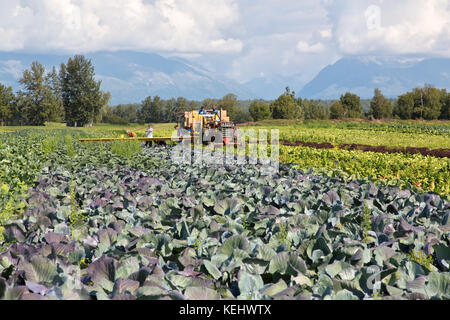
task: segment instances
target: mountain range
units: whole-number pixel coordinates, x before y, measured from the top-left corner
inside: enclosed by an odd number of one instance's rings
[[[380,89],[385,96],[393,98],[410,90],[417,87],[422,87],[427,84],[440,88],[450,89],[450,59],[443,58],[415,59],[376,57],[352,57],[338,60],[337,62],[324,68],[313,80],[305,85],[299,93],[300,96],[317,99],[333,99],[337,98],[342,94],[348,91],[357,94],[362,98],[369,98],[373,97],[375,87]]]
[[[122,51],[117,52],[100,52],[85,54],[86,58],[91,59],[95,69],[96,79],[102,81],[102,90],[110,91],[112,95],[112,104],[140,102],[148,96],[158,95],[164,99],[182,96],[190,100],[202,100],[206,98],[220,98],[229,93],[233,93],[242,99],[251,99],[256,95],[244,86],[223,76],[215,74],[199,66],[193,64],[183,59],[171,58],[165,58],[157,54]],[[38,61],[49,70],[54,66],[58,67],[62,62],[66,63],[70,56],[41,54],[13,53],[0,52],[0,82],[19,90],[18,79],[21,77],[23,70],[29,67],[33,61]]]
[[[450,89],[450,59],[441,58],[416,59],[376,57],[345,57],[321,70],[313,80],[303,86],[298,75],[288,76],[256,77],[244,84],[214,73],[185,59],[177,58],[167,58],[157,54],[122,51],[115,52],[97,52],[84,55],[93,62],[97,79],[102,81],[102,89],[112,92],[112,104],[139,102],[149,96],[159,95],[163,99],[182,96],[190,100],[202,100],[206,98],[220,98],[229,93],[233,93],[243,100],[259,98],[271,100],[283,93],[286,86],[296,91],[299,97],[311,99],[336,99],[347,91],[358,94],[363,99],[371,98],[375,88],[379,88],[387,97],[396,97],[400,94],[427,83],[437,87]],[[33,61],[38,61],[50,70],[52,66],[58,66],[70,56],[50,54],[37,54],[10,52],[0,52],[0,83],[11,86],[16,90],[20,89],[18,82],[24,69],[28,68]]]

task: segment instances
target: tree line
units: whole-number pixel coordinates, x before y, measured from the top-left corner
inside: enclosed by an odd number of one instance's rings
[[[239,101],[234,94],[229,94],[220,99],[206,99],[202,101],[190,101],[181,97],[175,99],[163,100],[158,96],[148,97],[140,104],[119,105],[115,107],[108,107],[103,110],[102,117],[102,122],[108,123],[123,124],[138,122],[142,123],[163,122],[176,122],[178,114],[185,111],[197,110],[202,106],[208,108],[217,107],[225,110],[233,122],[240,122],[259,121],[268,119],[315,120],[360,118],[373,119],[423,119],[428,120],[449,119],[450,94],[444,89],[440,90],[425,84],[425,88],[417,88],[412,91],[402,95],[396,100],[386,98],[379,89],[375,89],[373,97],[370,101],[369,111],[364,112],[360,97],[350,92],[341,95],[340,99],[327,106],[323,101],[303,99],[295,96],[295,92],[291,91],[289,87],[278,98],[273,101],[254,100],[247,104],[243,101]]]
[[[201,101],[191,100],[181,97],[164,100],[157,96],[145,98],[141,103],[125,104],[120,104],[116,106],[109,106],[104,108],[101,113],[101,122],[115,124],[142,123],[154,123],[177,122],[180,114],[187,111],[199,110],[202,106],[208,109],[216,108],[226,110],[228,115],[233,121],[246,122],[251,120],[250,114],[245,102],[238,100],[236,95],[230,93],[219,99],[213,99],[209,98]]]
[[[373,98],[370,101],[370,109],[364,113],[359,95],[348,92],[342,95],[338,101],[334,101],[329,108],[319,101],[296,98],[295,93],[290,91],[289,87],[287,87],[285,93],[271,103],[267,103],[256,101],[252,102],[249,108],[249,112],[253,120],[258,121],[266,119],[297,119],[301,120],[318,119],[337,119],[354,118],[387,119],[393,118],[398,119],[422,119],[427,120],[450,119],[450,93],[446,93],[446,89],[438,89],[426,84],[423,88],[416,88],[402,95],[393,102],[384,96],[379,89],[375,89]]]
[[[94,68],[90,60],[80,55],[68,59],[67,63],[61,63],[58,73],[54,66],[51,71],[47,71],[43,65],[36,61],[31,64],[30,68],[24,71],[19,81],[22,88],[18,92],[14,93],[11,87],[7,87],[0,83],[0,124],[5,125],[28,125],[41,126],[48,122],[66,122],[68,126],[78,127],[83,126],[89,126],[101,120],[100,115],[101,111],[109,102],[111,96],[109,92],[101,91],[101,81],[96,81]]]
[[[78,55],[61,64],[58,72],[54,66],[49,72],[37,61],[32,63],[29,69],[24,71],[19,82],[22,88],[15,94],[11,88],[0,84],[0,125],[43,125],[47,122],[66,122],[68,126],[90,126],[96,122],[116,124],[176,122],[179,114],[186,111],[197,110],[202,106],[208,108],[217,107],[225,110],[232,121],[237,122],[261,121],[267,119],[295,119],[299,120],[360,118],[381,119],[395,118],[400,119],[423,119],[427,120],[450,119],[450,94],[444,89],[438,89],[428,85],[418,88],[399,96],[396,100],[388,100],[379,89],[375,89],[369,110],[364,113],[360,97],[355,94],[347,92],[329,106],[320,100],[310,100],[297,97],[295,92],[286,87],[285,92],[273,101],[256,100],[250,101],[239,101],[236,95],[230,93],[219,99],[206,99],[202,101],[190,101],[183,97],[165,100],[156,95],[145,98],[141,103],[125,104],[109,107],[110,93],[101,91],[101,81],[96,81],[94,68],[91,62],[83,56]]]

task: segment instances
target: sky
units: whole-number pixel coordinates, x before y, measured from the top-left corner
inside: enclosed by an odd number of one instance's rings
[[[157,53],[167,56],[177,56],[193,61],[242,83],[260,77],[289,76],[297,75],[301,82],[308,82],[324,67],[345,56],[450,57],[450,0],[114,0],[0,0],[0,51],[18,52],[75,54],[102,51],[128,50]]]

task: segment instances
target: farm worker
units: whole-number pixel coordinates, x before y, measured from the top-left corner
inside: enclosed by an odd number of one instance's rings
[[[127,131],[128,136],[132,138],[138,137],[137,136],[137,134],[135,132],[131,131]]]
[[[177,132],[177,137],[181,137],[183,135],[182,130],[177,124],[174,128]]]
[[[153,129],[151,124],[149,124],[147,129],[146,132],[146,137],[149,138],[153,138]]]
[[[147,129],[146,132],[146,138],[153,138],[153,129],[151,124],[149,124]],[[150,147],[152,146],[152,141],[146,141],[145,146]]]
[[[217,125],[217,121],[218,123],[220,119],[219,116],[219,111],[215,109],[217,108],[214,106],[213,105],[213,110],[212,112],[214,116],[214,118],[213,118]]]

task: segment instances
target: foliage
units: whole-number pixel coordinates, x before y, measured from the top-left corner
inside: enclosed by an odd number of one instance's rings
[[[306,120],[319,119],[324,120],[329,118],[327,117],[329,117],[327,108],[322,105],[320,105],[317,101],[313,100],[302,100],[300,104],[298,105],[301,105],[304,111],[304,119]]]
[[[7,87],[3,85],[0,82],[0,125],[3,126],[10,121],[12,116],[13,116],[12,107],[15,98],[12,89],[12,87]]]
[[[118,105],[114,107],[104,107],[101,112],[101,117],[102,117],[101,121],[104,123],[117,124],[123,124],[123,125],[131,123],[137,123],[139,118],[140,106],[139,104],[130,104],[128,105]]]
[[[362,213],[362,227],[364,235],[363,239],[366,244],[370,242],[369,233],[369,232],[371,229],[372,219],[372,215],[371,211],[367,205],[364,205]]]
[[[444,119],[448,119],[448,114],[446,114],[447,98],[446,90],[440,90],[425,84],[425,88],[415,88],[412,92],[408,92],[400,96],[394,109],[394,115],[396,115],[402,119],[422,119],[431,120],[440,118]]]
[[[246,123],[252,120],[251,116],[249,111],[242,107],[238,107],[235,113],[233,122],[236,123]]]
[[[221,99],[217,102],[219,108],[220,108],[227,111],[227,115],[230,119],[230,120],[235,122],[238,109],[237,108],[238,101],[237,100],[237,96],[231,93],[226,95]]]
[[[165,115],[164,104],[162,100],[161,100],[159,96],[155,96],[152,101],[152,97],[148,97],[142,102],[142,106],[140,114],[140,118],[144,119],[145,123],[164,122],[164,113]]]
[[[61,91],[61,84],[58,73],[55,66],[53,66],[52,71],[46,74],[46,81],[52,92],[53,93],[54,101],[53,100],[54,107],[50,109],[48,117],[48,122],[63,122],[65,118],[62,98]]]
[[[416,88],[413,90],[414,104],[412,118],[415,119],[424,119],[429,120],[438,119],[440,115],[442,105],[441,98],[442,98],[440,90],[427,85],[423,88]]]
[[[447,181],[450,181],[450,159],[446,158],[434,158],[429,156],[397,154],[389,154],[369,152],[328,149],[318,149],[306,147],[300,147],[280,146],[280,161],[287,163],[295,163],[301,169],[316,168],[318,172],[325,173],[331,176],[342,176],[352,179],[365,179],[397,185],[403,188],[431,191],[443,194],[450,194],[450,186]]]
[[[10,190],[8,184],[1,184],[0,187],[0,242],[4,241],[3,236],[3,227],[8,220],[12,218],[16,217],[22,213],[26,206],[26,204],[23,199],[24,196],[26,196],[27,188],[22,181],[20,182],[15,190]]]
[[[433,259],[432,255],[426,255],[424,252],[412,249],[411,252],[410,260],[416,262],[424,267],[429,270],[432,270],[433,266],[434,259]]]
[[[65,112],[65,118],[69,126],[73,126],[78,127],[92,124],[100,114],[100,110],[107,104],[110,98],[110,94],[100,91],[101,81],[96,81],[94,67],[91,61],[80,55],[78,55],[73,58],[69,58],[66,64],[61,64],[59,75],[59,81],[61,88],[62,101]]]
[[[294,95],[290,94],[288,90],[277,99],[270,104],[270,108],[272,115],[273,119],[302,119],[304,115],[301,106],[299,106],[294,98]]]
[[[365,123],[343,122],[314,122],[306,121],[302,123],[288,124],[273,122],[262,123],[254,126],[242,126],[241,130],[254,129],[266,129],[270,132],[271,129],[279,130],[280,140],[299,141],[321,143],[330,143],[335,145],[354,144],[361,144],[375,146],[383,146],[395,148],[401,148],[412,147],[436,149],[446,148],[450,150],[450,126],[446,125],[432,126],[434,125],[407,125],[403,123],[375,123],[369,122]]]
[[[412,95],[413,94],[407,93],[406,94],[400,95],[397,101],[393,111],[393,116],[397,116],[401,119],[411,119],[413,114],[414,99]]]
[[[330,118],[333,119],[340,119],[344,118],[345,114],[345,110],[341,102],[337,101],[335,102],[334,102],[330,108]]]
[[[106,147],[80,145],[75,158],[68,158],[63,154],[53,160],[52,165],[42,170],[27,198],[28,207],[21,217],[6,224],[4,232],[6,241],[16,238],[18,243],[5,246],[6,251],[0,254],[0,280],[4,285],[0,297],[6,299],[309,299],[373,299],[372,295],[379,295],[379,299],[448,299],[449,274],[448,263],[443,255],[448,248],[447,225],[449,203],[437,194],[418,194],[393,187],[382,187],[363,180],[347,181],[296,170],[293,166],[281,165],[279,173],[269,176],[262,175],[260,165],[230,166],[219,163],[208,165],[177,164],[172,161],[170,149],[157,147],[141,153],[132,160],[113,157]],[[410,248],[439,255],[440,259],[432,270],[425,270],[410,259]],[[71,234],[69,217],[74,198],[87,220]],[[374,241],[365,244],[361,215],[365,205],[373,214],[373,228],[369,232]],[[76,176],[75,197],[66,197]]]
[[[47,136],[42,142],[42,150],[45,155],[51,154],[52,153],[57,149],[59,144],[60,138],[59,136]]]
[[[128,142],[128,141],[124,142],[120,141],[114,142],[111,143],[111,152],[120,156],[130,159],[137,153],[138,153],[142,151],[142,147],[139,141],[135,140],[137,141]]]
[[[75,182],[73,179],[70,183],[69,188],[69,194],[67,195],[70,201],[70,212],[68,218],[69,223],[71,230],[70,234],[73,238],[75,228],[80,227],[84,224],[83,223],[86,219],[81,210],[78,203],[77,196],[75,190]]]
[[[268,104],[264,102],[256,100],[254,100],[249,107],[249,112],[251,116],[253,121],[259,121],[263,120],[268,119],[271,117],[271,112]]]
[[[30,70],[25,70],[22,77],[19,81],[24,90],[18,94],[16,103],[17,107],[16,113],[20,113],[20,118],[23,124],[42,126],[47,121],[55,119],[62,111],[57,97],[52,89],[50,78],[46,73],[45,67],[36,61],[31,64]]]
[[[362,116],[362,108],[360,100],[360,97],[355,94],[353,94],[348,92],[343,95],[341,95],[340,100],[340,102],[344,110],[344,117],[349,118],[357,118]]]
[[[370,112],[372,116],[376,119],[381,119],[390,118],[392,115],[392,105],[390,101],[383,95],[379,89],[375,89],[374,97],[373,98],[370,103]]]
[[[66,147],[66,150],[67,156],[71,157],[75,156],[76,153],[73,141],[72,135],[68,134],[66,135],[65,135],[64,139]]]
[[[441,111],[440,119],[450,119],[450,93],[447,93],[446,96],[444,95],[443,99],[443,103]],[[443,92],[445,93],[445,91]]]

